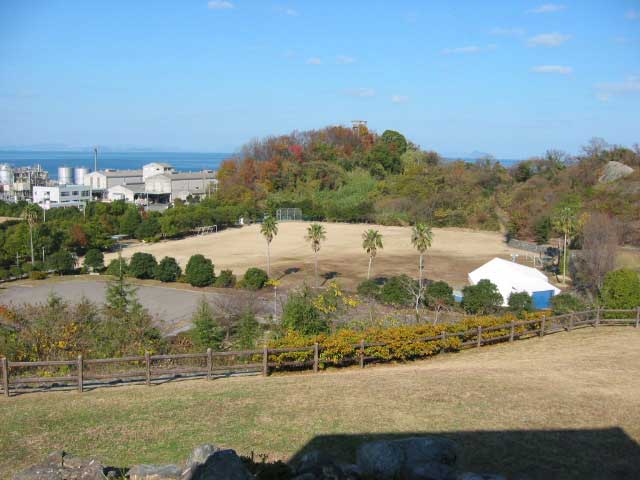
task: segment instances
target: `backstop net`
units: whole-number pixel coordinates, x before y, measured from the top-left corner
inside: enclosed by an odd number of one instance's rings
[[[302,214],[302,210],[299,208],[281,208],[276,211],[276,218],[278,222],[283,221],[300,221],[303,219]]]

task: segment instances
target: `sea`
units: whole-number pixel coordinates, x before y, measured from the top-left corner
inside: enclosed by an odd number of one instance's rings
[[[178,171],[186,171],[217,170],[222,161],[232,157],[232,153],[144,152],[102,152],[98,151],[98,169],[141,169],[143,165],[153,162],[169,163]],[[0,151],[0,163],[7,163],[14,167],[32,166],[37,164],[41,165],[43,169],[48,171],[50,178],[57,178],[57,169],[61,166],[94,168],[94,157],[92,151],[10,151]]]

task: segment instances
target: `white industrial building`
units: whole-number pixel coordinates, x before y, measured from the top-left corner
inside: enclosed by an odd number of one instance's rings
[[[44,186],[33,186],[33,202],[45,209],[54,208],[64,206],[83,206],[91,197],[91,188],[85,185],[73,185]]]
[[[136,183],[134,184],[125,184],[113,186],[107,190],[107,201],[114,201],[123,200],[132,203],[144,203],[143,199],[146,198],[145,189],[145,183]]]
[[[93,191],[103,191],[115,186],[125,184],[134,184],[143,182],[143,170],[120,170],[108,169],[106,170],[96,171],[84,175],[84,185],[90,186]]]
[[[551,298],[562,291],[549,282],[547,276],[539,270],[510,261],[499,258],[495,258],[468,274],[469,284],[476,285],[480,280],[487,279],[496,285],[504,300],[503,306],[508,306],[508,300],[511,293],[526,292],[532,296],[534,307],[540,309],[549,307]]]
[[[196,197],[211,194],[217,190],[217,181],[215,172],[211,171],[202,171],[200,172],[166,173],[150,177],[145,180],[145,190],[148,195],[161,196],[167,197],[169,201],[174,201],[178,199],[186,200],[190,195]]]

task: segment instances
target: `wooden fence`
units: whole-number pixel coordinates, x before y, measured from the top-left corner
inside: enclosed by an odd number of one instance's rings
[[[272,368],[310,368],[315,372],[319,372],[321,346],[317,343],[311,346],[287,348],[216,352],[209,349],[204,353],[152,355],[148,352],[143,356],[97,359],[84,359],[81,354],[74,360],[23,362],[11,362],[5,357],[0,359],[2,374],[2,391],[8,398],[12,389],[17,392],[22,387],[30,385],[60,384],[75,386],[80,393],[87,385],[96,386],[104,385],[105,381],[126,381],[143,382],[151,386],[152,380],[169,379],[181,376],[205,377],[210,380],[216,376],[251,372],[267,375]],[[436,336],[417,339],[412,342],[435,342],[457,337],[461,339],[461,348],[476,348],[501,342],[512,342],[517,339],[537,337],[587,326],[597,327],[603,325],[640,327],[640,306],[634,310],[610,310],[598,309],[511,323],[488,327],[479,327],[462,332],[443,332]],[[387,343],[362,341],[352,346],[356,352],[352,361],[364,368],[367,361],[382,361],[377,357],[366,356],[365,349],[372,347],[386,347]],[[269,356],[295,352],[306,352],[314,358],[307,361],[288,361],[278,362],[270,361]],[[19,374],[27,369],[53,367],[67,372],[58,376],[24,376]],[[134,368],[110,370],[113,365],[134,364]],[[179,362],[187,360],[201,365],[180,366]],[[502,330],[509,332],[496,336],[490,333]],[[236,362],[237,357],[246,358],[245,362]],[[99,372],[106,367],[107,371]]]

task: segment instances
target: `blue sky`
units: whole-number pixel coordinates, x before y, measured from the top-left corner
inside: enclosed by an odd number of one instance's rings
[[[365,120],[376,130],[396,129],[423,147],[457,155],[478,150],[503,158],[522,158],[556,148],[574,153],[594,135],[613,143],[631,145],[640,139],[640,0],[580,1],[299,1],[255,0],[58,1],[0,0],[0,146],[58,143],[74,146],[99,145],[148,147],[194,151],[233,151],[253,137]]]

